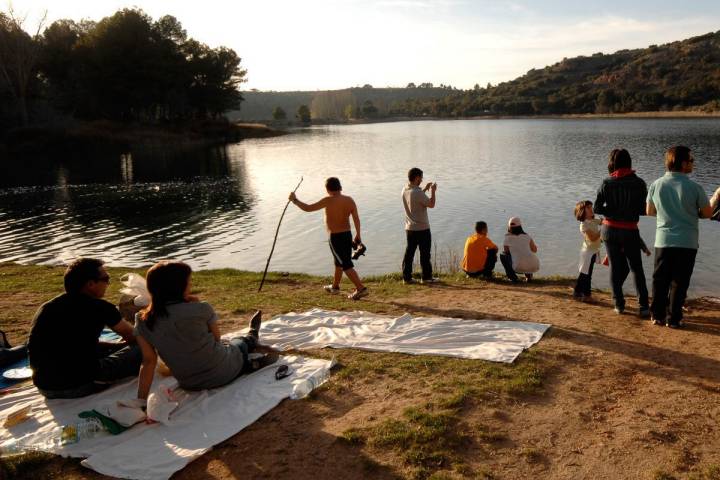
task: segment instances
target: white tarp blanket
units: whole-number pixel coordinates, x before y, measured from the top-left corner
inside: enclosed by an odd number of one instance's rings
[[[278,362],[250,375],[240,377],[231,384],[217,389],[190,393],[171,416],[169,425],[141,423],[116,436],[104,432],[100,436],[60,447],[43,449],[59,455],[73,457],[86,457],[82,464],[105,475],[130,479],[167,479],[174,473],[218,444],[254,422],[291,394],[293,387],[319,369],[329,366],[330,361],[291,356],[281,357]],[[33,385],[27,386],[0,398],[0,425],[4,420],[7,412],[29,404],[33,406],[32,417],[24,422],[9,429],[0,429],[0,443],[13,437],[19,438],[22,443],[42,444],[58,425],[71,424],[79,421],[78,414],[109,400],[136,398],[137,380],[132,380],[90,397],[68,400],[45,400]],[[172,377],[156,377],[152,389],[177,387],[177,381]],[[274,377],[275,369],[285,362],[295,373],[279,382]]]
[[[416,354],[438,355],[512,363],[524,349],[538,342],[550,325],[530,322],[486,320],[474,320],[440,317],[413,317],[408,314],[395,318],[360,311],[352,312],[329,311],[314,309],[304,313],[291,313],[277,316],[262,325],[260,333],[261,341],[282,350],[331,347],[338,348],[348,348]]]

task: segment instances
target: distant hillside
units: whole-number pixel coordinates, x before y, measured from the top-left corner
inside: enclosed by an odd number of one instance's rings
[[[449,87],[424,87],[409,88],[376,88],[368,87],[321,91],[268,92],[252,91],[242,92],[244,100],[240,110],[231,111],[226,114],[231,121],[267,121],[272,119],[272,112],[277,107],[283,108],[289,120],[294,119],[300,105],[307,105],[311,110],[311,115],[314,120],[338,120],[350,118],[381,117],[391,115],[394,107],[410,99],[426,100],[443,98],[455,90]]]
[[[644,49],[623,50],[610,54],[599,53],[567,59],[541,69],[534,69],[514,80],[490,87],[455,93],[436,101],[418,103],[396,113],[403,115],[464,116],[494,114],[523,115],[578,113],[621,113],[645,111],[695,110],[700,111],[720,111],[720,31],[659,46],[654,45]]]
[[[275,92],[246,91],[242,93],[243,100],[240,110],[234,110],[226,113],[226,116],[233,121],[267,121],[272,119],[272,112],[274,108],[279,107],[286,111],[289,118],[293,118],[300,105],[310,105],[313,96],[316,92],[305,91]]]
[[[328,119],[405,116],[416,117],[462,117],[492,115],[544,115],[551,114],[624,113],[646,111],[720,111],[720,31],[688,39],[643,49],[623,50],[610,54],[599,53],[571,58],[540,69],[533,69],[517,79],[492,86],[463,91],[445,88],[364,88],[319,92],[245,92],[240,113],[233,112],[233,117],[245,120],[263,120],[271,118],[272,108],[280,106],[293,118],[298,106],[302,104],[310,105],[313,119]]]

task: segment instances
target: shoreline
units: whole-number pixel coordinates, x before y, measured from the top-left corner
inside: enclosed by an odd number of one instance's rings
[[[616,113],[599,114],[593,113],[530,115],[481,115],[469,117],[437,117],[433,116],[419,117],[389,117],[373,119],[329,120],[313,120],[311,126],[340,125],[351,125],[424,121],[451,121],[474,120],[552,120],[563,119],[584,120],[605,119],[699,119],[720,118],[720,111],[713,112],[680,111],[676,112],[650,111],[646,112]]]
[[[506,277],[503,272],[495,270],[492,280],[469,278],[463,271],[449,272],[440,270],[435,273],[441,280],[440,284],[469,283],[481,283],[491,285],[513,285]],[[268,270],[267,275],[268,279],[272,277],[277,281],[285,281],[314,282],[324,285],[333,275],[329,272],[325,274],[316,274],[299,271],[280,271]],[[66,264],[31,264],[16,262],[0,262],[0,281],[5,274],[2,270],[15,269],[43,272],[52,271],[61,276]],[[245,277],[261,277],[263,272],[259,270],[248,270],[231,267],[219,267],[215,268],[192,269],[194,274],[209,275],[222,275],[227,274]],[[548,275],[534,275],[531,284],[519,283],[526,286],[541,285],[566,285],[570,287],[574,286],[577,276],[570,275],[550,274]],[[362,275],[363,282],[403,285],[401,271],[376,274]],[[132,272],[144,277],[151,264],[138,267],[105,265],[108,271],[113,272],[119,280],[121,275]],[[716,299],[720,309],[720,295],[702,293],[695,296],[688,296],[687,301],[712,301]],[[611,289],[593,286],[592,290],[601,294],[611,294]],[[420,281],[420,271],[413,271],[413,278]],[[632,292],[626,292],[626,296],[630,298],[636,298]],[[343,277],[343,284],[348,282],[347,278]],[[568,294],[568,299],[573,295]]]
[[[205,147],[228,144],[252,138],[268,138],[285,135],[290,132],[258,123],[214,121],[160,125],[156,124],[124,124],[107,121],[95,121],[93,122],[80,122],[59,126],[36,126],[12,129],[5,133],[4,138],[0,138],[0,153],[10,156],[27,155],[49,155],[59,151],[77,153],[103,151],[116,151],[120,153],[127,153],[138,149],[158,147],[187,148]]]

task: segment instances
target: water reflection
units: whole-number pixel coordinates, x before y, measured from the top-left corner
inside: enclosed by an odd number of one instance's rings
[[[179,151],[152,148],[121,155],[95,155],[47,160],[23,159],[0,164],[0,260],[45,263],[64,261],[81,254],[100,256],[115,265],[145,265],[163,256],[181,258],[198,267],[232,267],[260,271],[264,266],[277,223],[288,194],[302,175],[306,179],[297,195],[308,202],[324,196],[323,180],[328,176],[340,176],[346,193],[356,198],[363,224],[363,238],[370,251],[357,264],[362,275],[398,271],[405,242],[400,194],[409,167],[421,166],[427,180],[439,182],[438,205],[430,214],[434,240],[440,256],[459,255],[475,221],[486,220],[493,240],[500,243],[509,216],[520,216],[540,247],[543,274],[576,275],[580,235],[571,211],[576,201],[595,198],[596,189],[606,175],[607,153],[619,145],[629,149],[639,175],[649,183],[663,174],[662,152],[671,144],[688,143],[695,151],[696,171],[693,176],[710,194],[720,183],[720,119],[607,120],[508,120],[428,121],[320,127],[284,137],[246,141],[226,147]],[[332,268],[321,213],[308,214],[291,207],[284,220],[270,269],[325,274]],[[692,294],[719,294],[715,285],[720,271],[720,223],[703,221],[701,226],[699,251]],[[649,245],[654,241],[655,219],[642,218],[639,229]],[[607,269],[599,269],[594,285],[607,288]],[[649,279],[653,260],[644,259]]]
[[[123,183],[128,184],[133,183],[133,169],[132,156],[130,153],[126,153],[120,155],[120,167],[122,179]]]
[[[18,261],[34,263],[52,263],[67,260],[79,255],[94,255],[107,259],[112,264],[138,266],[166,257],[183,258],[201,267],[206,265],[205,258],[211,252],[243,240],[244,236],[251,233],[256,222],[252,209],[255,200],[247,185],[242,161],[231,166],[225,148],[190,152],[142,152],[134,155],[126,154],[112,160],[104,159],[94,169],[91,164],[100,160],[83,158],[59,164],[47,163],[47,168],[55,173],[54,185],[15,188],[0,190],[1,211],[0,224],[0,261]]]

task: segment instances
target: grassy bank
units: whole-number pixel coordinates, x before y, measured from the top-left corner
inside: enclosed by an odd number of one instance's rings
[[[193,272],[194,292],[214,306],[227,326],[231,326],[237,317],[247,315],[260,308],[267,316],[292,311],[304,311],[311,308],[340,309],[356,308],[383,314],[405,313],[402,309],[389,301],[417,291],[418,286],[403,285],[400,273],[367,277],[363,280],[373,294],[367,302],[349,303],[344,295],[327,295],[321,287],[328,283],[329,277],[269,272],[262,292],[256,292],[263,274],[232,269],[219,269]],[[63,292],[62,277],[64,269],[60,267],[6,263],[0,265],[0,296],[3,300],[3,314],[0,320],[0,328],[6,331],[14,341],[22,341],[29,332],[29,323],[37,307],[43,302]],[[144,275],[146,269],[110,268],[112,280],[105,297],[110,301],[117,301],[122,287],[119,279],[123,274],[132,272]],[[445,283],[458,286],[472,286],[489,282],[465,278],[465,274],[453,273],[441,276]],[[536,279],[536,285],[570,285],[571,279],[560,277],[546,277]],[[344,287],[349,288],[345,282]]]
[[[413,398],[413,392],[428,389],[430,395],[404,402],[405,406],[395,414],[347,428],[338,435],[338,440],[357,450],[365,449],[385,458],[388,454],[401,464],[404,475],[415,478],[426,478],[440,470],[474,472],[464,461],[465,446],[477,438],[489,445],[505,441],[502,432],[491,431],[486,425],[465,422],[462,412],[471,405],[497,401],[503,397],[518,399],[541,390],[548,365],[552,363],[550,356],[543,354],[527,354],[515,365],[500,365],[489,362],[365,352],[348,350],[332,351],[321,350],[309,352],[314,356],[328,358],[335,354],[341,366],[326,390],[329,395],[350,395],[361,385],[383,384],[388,380],[398,384],[393,388]],[[378,313],[399,314],[406,309],[392,303],[393,299],[401,298],[420,287],[403,285],[398,274],[369,278],[366,282],[372,293],[368,301],[354,303],[339,295],[328,295],[321,289],[328,279],[313,276],[270,273],[261,294],[256,291],[262,274],[224,269],[194,272],[194,292],[212,304],[221,315],[221,330],[228,331],[244,327],[245,318],[256,309],[262,309],[267,316],[287,311],[303,311],[313,307],[347,310],[357,308]],[[4,312],[0,327],[9,333],[13,343],[26,339],[33,313],[40,303],[62,292],[62,268],[54,267],[1,264],[0,269],[0,304]],[[8,478],[19,478],[28,474],[44,476],[60,469],[81,470],[76,461],[55,459],[51,456],[33,454],[0,463]],[[111,301],[119,298],[119,276],[136,269],[108,268],[113,280],[106,296]],[[443,280],[459,285],[476,283],[453,274]],[[373,460],[367,464],[368,472],[381,467]],[[321,396],[314,394],[308,402],[321,402]]]
[[[403,285],[398,274],[367,278],[371,296],[357,302],[322,291],[329,278],[271,273],[262,293],[256,293],[261,274],[227,269],[195,272],[193,290],[219,312],[222,332],[246,328],[248,315],[261,308],[268,317],[278,313],[320,307],[328,309],[361,310],[391,315],[450,316],[471,319],[527,320],[553,324],[541,342],[509,365],[475,360],[349,350],[311,350],[301,353],[325,359],[336,355],[339,365],[329,382],[302,401],[285,401],[250,426],[175,474],[174,480],[255,478],[330,479],[472,479],[563,478],[714,479],[720,470],[720,454],[714,446],[720,443],[720,355],[716,346],[720,333],[720,310],[716,304],[701,299],[689,302],[688,327],[678,331],[655,327],[633,315],[638,305],[629,297],[627,315],[617,316],[607,293],[597,291],[591,304],[571,300],[571,279],[547,278],[528,284],[511,285],[502,279],[489,282],[451,274],[435,285]],[[34,311],[43,302],[62,291],[62,268],[0,264],[0,327],[9,331],[13,342],[25,340]],[[0,461],[0,478],[107,478],[82,468],[77,460],[35,454]],[[112,279],[107,300],[118,301],[119,275],[134,270],[110,268]]]

